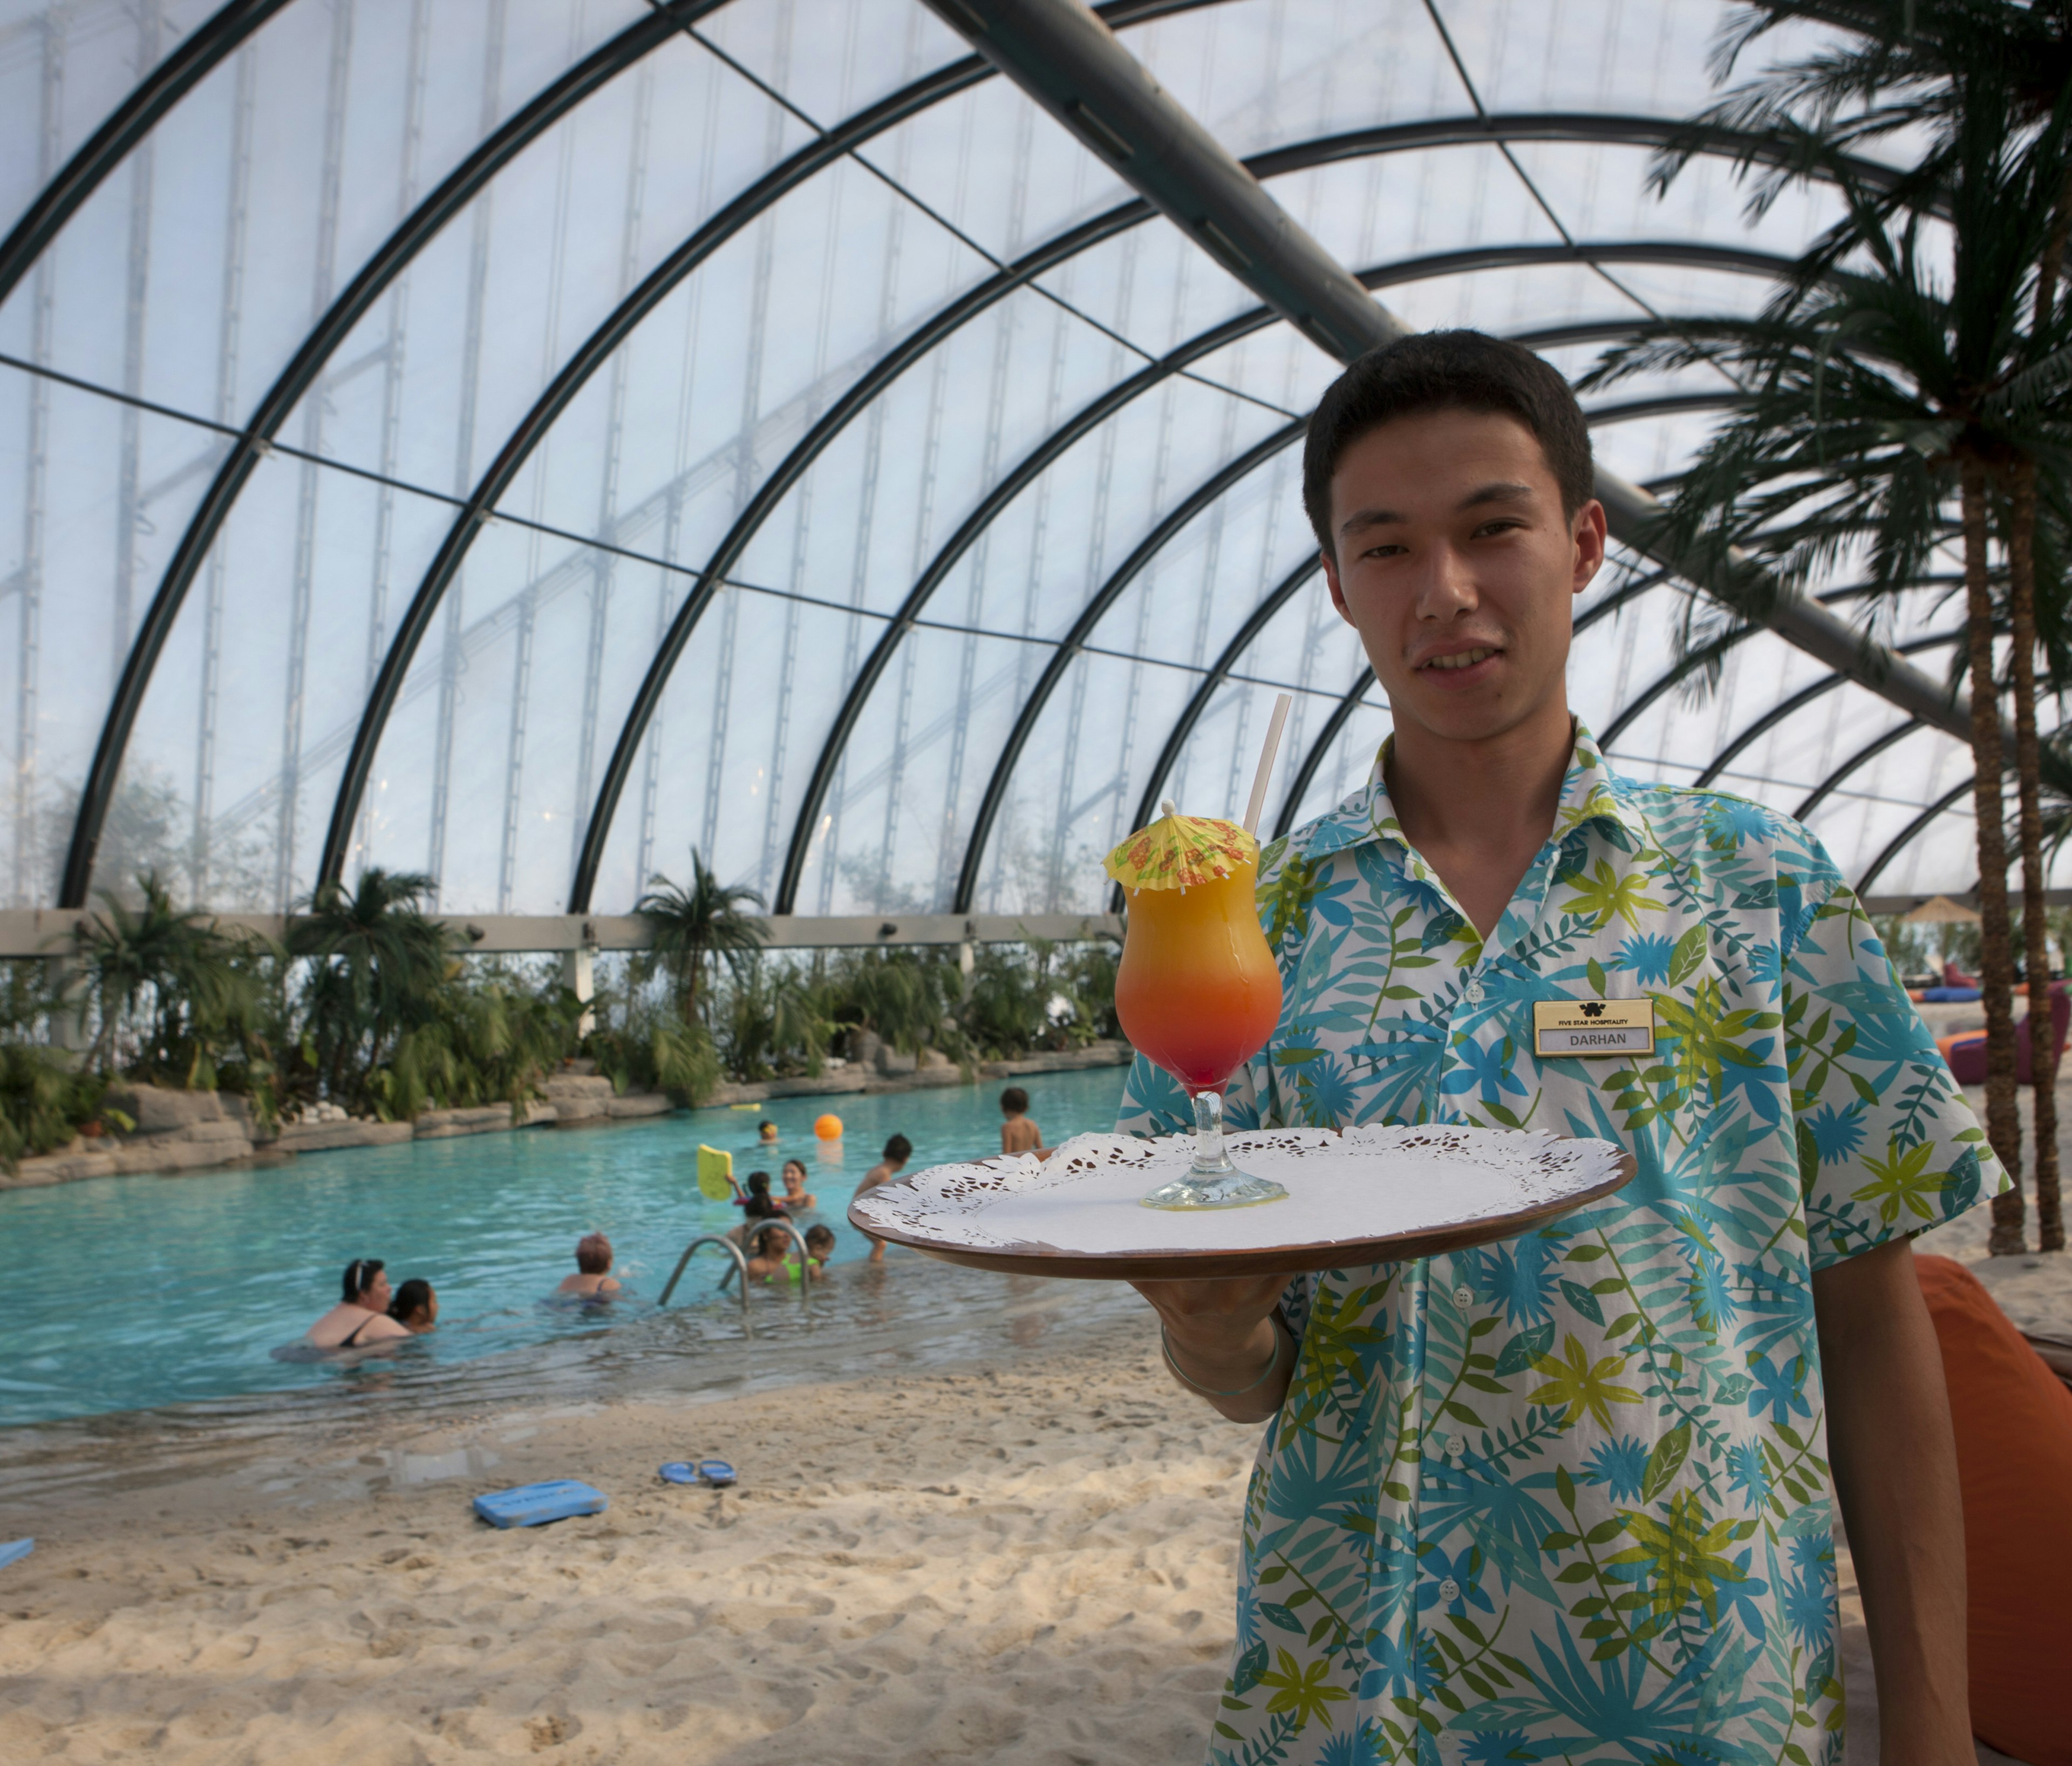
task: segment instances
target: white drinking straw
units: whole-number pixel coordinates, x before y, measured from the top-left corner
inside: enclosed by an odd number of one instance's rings
[[[1292,694],[1283,692],[1277,696],[1267,732],[1244,825],[1246,831],[1256,836],[1265,801],[1268,784],[1292,701]]]

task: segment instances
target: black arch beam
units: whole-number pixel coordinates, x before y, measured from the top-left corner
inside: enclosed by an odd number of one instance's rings
[[[51,180],[0,245],[0,304],[3,304],[43,251],[134,147],[186,95],[287,3],[287,0],[232,0],[187,35],[139,82]]]
[[[158,659],[190,589],[233,505],[274,437],[319,377],[330,357],[424,247],[515,157],[587,97],[675,34],[680,25],[712,10],[725,0],[676,0],[668,10],[650,13],[564,73],[483,141],[387,238],[321,317],[262,399],[217,471],[175,550],[125,660],[83,792],[60,887],[60,906],[84,906],[98,843],[132,729]]]
[[[1822,801],[1859,768],[1907,735],[1922,727],[1919,719],[1909,718],[1869,742],[1834,769],[1793,811],[1793,819],[1803,821]]]
[[[1311,340],[1342,361],[1410,333],[1411,328],[1378,304],[1211,135],[1076,0],[927,0],[931,7],[1196,241]],[[1730,606],[1748,606],[1758,583],[1762,624],[1910,712],[1963,737],[1968,733],[1969,710],[1919,671],[1866,639],[1826,609],[1777,584],[1755,561],[1735,553],[1718,568],[1701,559],[1694,570],[1665,553],[1660,506],[1646,491],[1600,467],[1595,487],[1617,537],[1670,565]]]
[[[1321,569],[1320,560],[1313,555],[1306,558],[1268,591],[1236,631],[1182,710],[1153,764],[1133,825],[1141,828],[1151,821],[1166,780],[1187,740],[1219,688],[1223,684],[1244,652],[1298,589]]]
[[[1076,442],[1102,419],[1200,356],[1272,323],[1277,315],[1264,307],[1239,315],[1181,348],[1104,396],[1039,447],[991,492],[929,566],[852,685],[819,758],[794,828],[773,911],[788,913],[802,875],[812,836],[842,751],[876,683],[947,572],[1005,508],[1064,449],[1056,443]],[[1363,286],[1376,287],[1496,264],[1536,264],[1571,261],[1599,253],[1636,253],[1630,261],[1685,261],[1694,249],[1712,266],[1774,275],[1784,261],[1760,253],[1673,243],[1663,245],[1504,245],[1443,253],[1378,267],[1361,274]],[[615,755],[621,780],[629,772],[639,733],[630,718],[621,753]],[[964,877],[976,878],[976,852],[968,846],[956,900],[965,900]],[[601,855],[606,828],[586,840],[586,850]],[[989,829],[993,812],[982,808],[972,838]],[[1036,690],[1046,697],[1054,680],[1047,669]],[[1716,402],[1717,394],[1689,395],[1694,405]],[[587,896],[581,906],[571,905],[571,912],[587,912]],[[989,786],[987,801],[993,803],[995,791]],[[1646,401],[1651,409],[1664,401]]]
[[[1292,779],[1273,827],[1273,838],[1284,838],[1293,826],[1295,816],[1326,754],[1376,679],[1371,666],[1363,667],[1322,727]]]
[[[486,139],[397,227],[315,326],[262,402],[192,517],[134,641],[81,797],[60,891],[60,905],[84,906],[102,827],[134,720],[188,588],[257,462],[337,348],[421,249],[516,155],[598,88],[727,0],[649,0],[651,12],[549,84]],[[179,98],[286,0],[236,0],[183,41],[50,187],[0,249],[0,300],[93,187]],[[874,106],[834,133],[832,157],[856,143],[848,129],[874,134],[933,103],[994,76],[992,68],[972,56],[934,71]],[[1112,23],[1126,25],[1218,2],[1215,0],[1114,0],[1100,10]]]
[[[630,707],[591,809],[569,894],[569,912],[587,912],[613,821],[646,731],[692,633],[755,534],[808,468],[879,393],[930,349],[979,313],[1065,257],[1150,219],[1151,207],[1141,201],[1122,204],[1032,253],[964,296],[895,347],[820,419],[760,486],[713,554],[675,615]],[[1680,242],[1622,242],[1598,245],[1536,245],[1484,248],[1436,254],[1371,274],[1367,286],[1479,269],[1572,261],[1669,263],[1765,275],[1778,274],[1786,261],[1771,254]],[[1247,163],[1272,175],[1303,169],[1312,150],[1328,159],[1432,146],[1453,138],[1482,141],[1504,127],[1505,119],[1470,117],[1366,131],[1279,149]],[[1577,139],[1606,121],[1630,130],[1650,127],[1666,140],[1675,126],[1644,118],[1535,118],[1536,128],[1560,123]],[[1598,323],[1555,327],[1536,335],[1535,348],[1590,341],[1610,334]],[[800,826],[815,820],[834,768],[823,748]],[[853,690],[845,698],[838,727],[845,742],[862,706]],[[874,651],[869,677],[874,683],[890,655]],[[802,838],[796,828],[784,872],[791,875],[793,853],[803,853]],[[333,822],[349,829],[357,803]],[[1260,308],[1252,329],[1272,322],[1272,314]],[[779,903],[790,899],[780,885]]]
[[[1807,704],[1840,686],[1846,677],[1831,673],[1777,704],[1732,739],[1693,781],[1693,788],[1704,788],[1750,744]],[[1920,638],[1896,647],[1897,654],[1911,655],[1956,641],[1965,634],[1962,632]]]
[[[1167,542],[1242,478],[1301,436],[1307,418],[1298,418],[1268,434],[1207,479],[1157,524],[1089,600],[1053,653],[1021,710],[999,756],[973,821],[952,912],[968,913],[986,844],[1023,747],[1050,695],[1087,640],[1121,593],[1151,562]],[[801,819],[800,829],[809,830],[810,824]]]
[[[1859,897],[1867,895],[1873,882],[1897,856],[1938,817],[1975,788],[1975,776],[1970,776],[1917,816],[1882,851],[1854,886]]]

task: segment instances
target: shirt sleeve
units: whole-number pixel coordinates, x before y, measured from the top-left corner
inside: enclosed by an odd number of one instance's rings
[[[2009,1188],[2009,1180],[1852,889],[1839,880],[1821,901],[1790,916],[1803,928],[1782,952],[1782,1000],[1801,1184],[1812,1270],[1819,1271],[1888,1241],[1940,1224]]]

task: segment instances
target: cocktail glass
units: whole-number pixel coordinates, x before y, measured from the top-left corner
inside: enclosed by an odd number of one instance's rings
[[[1133,1046],[1181,1082],[1192,1099],[1195,1122],[1194,1152],[1190,1171],[1142,1198],[1145,1206],[1173,1210],[1238,1207],[1284,1199],[1287,1192],[1279,1184],[1241,1171],[1229,1159],[1223,1130],[1223,1089],[1232,1073],[1267,1043],[1279,1016],[1282,993],[1278,970],[1258,922],[1254,904],[1256,842],[1231,827],[1253,856],[1223,861],[1227,874],[1178,887],[1126,887],[1129,921],[1115,992],[1118,1019]]]

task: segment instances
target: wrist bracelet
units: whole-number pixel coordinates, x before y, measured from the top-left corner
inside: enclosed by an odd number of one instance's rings
[[[1276,1320],[1269,1319],[1273,1328],[1273,1347],[1268,1362],[1262,1373],[1245,1386],[1230,1390],[1207,1388],[1191,1378],[1178,1365],[1172,1352],[1165,1322],[1160,1319],[1161,1352],[1168,1366],[1185,1385],[1203,1395],[1231,1398],[1249,1393],[1264,1383],[1276,1371],[1281,1357],[1280,1349],[1283,1334]]]

